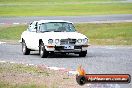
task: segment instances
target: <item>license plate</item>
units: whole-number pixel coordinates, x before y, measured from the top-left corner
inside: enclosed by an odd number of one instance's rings
[[[74,49],[74,46],[67,45],[63,47],[65,48],[63,49]]]

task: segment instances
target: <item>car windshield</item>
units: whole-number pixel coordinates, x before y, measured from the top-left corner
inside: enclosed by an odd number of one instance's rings
[[[59,32],[75,32],[75,28],[72,23],[62,22],[52,22],[48,23],[42,23],[40,26],[40,31],[43,32],[52,32],[50,31]]]

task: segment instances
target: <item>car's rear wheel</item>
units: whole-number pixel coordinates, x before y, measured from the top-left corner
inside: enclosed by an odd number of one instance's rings
[[[28,49],[24,40],[22,42],[22,49],[23,55],[29,55],[30,53],[30,49]]]
[[[79,57],[85,57],[87,53],[87,51],[82,51],[79,53]]]
[[[39,51],[41,58],[47,58],[49,54],[48,50],[47,52],[46,50],[43,42],[41,42],[39,47]]]

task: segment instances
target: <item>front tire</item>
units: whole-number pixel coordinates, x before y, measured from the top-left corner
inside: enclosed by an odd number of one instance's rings
[[[82,51],[79,53],[79,57],[86,57],[87,51]]]
[[[48,50],[47,52],[43,43],[44,42],[41,42],[39,47],[39,51],[41,58],[47,58],[49,54]]]
[[[30,49],[28,49],[24,40],[22,42],[22,49],[23,55],[29,55],[30,53]]]

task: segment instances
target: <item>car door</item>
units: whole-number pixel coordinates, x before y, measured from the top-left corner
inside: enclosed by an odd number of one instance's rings
[[[36,45],[37,36],[36,35],[36,22],[34,22],[30,24],[27,30],[26,35],[27,35],[26,40],[26,44],[29,49],[31,49],[35,50],[37,48],[35,47],[39,47]]]

